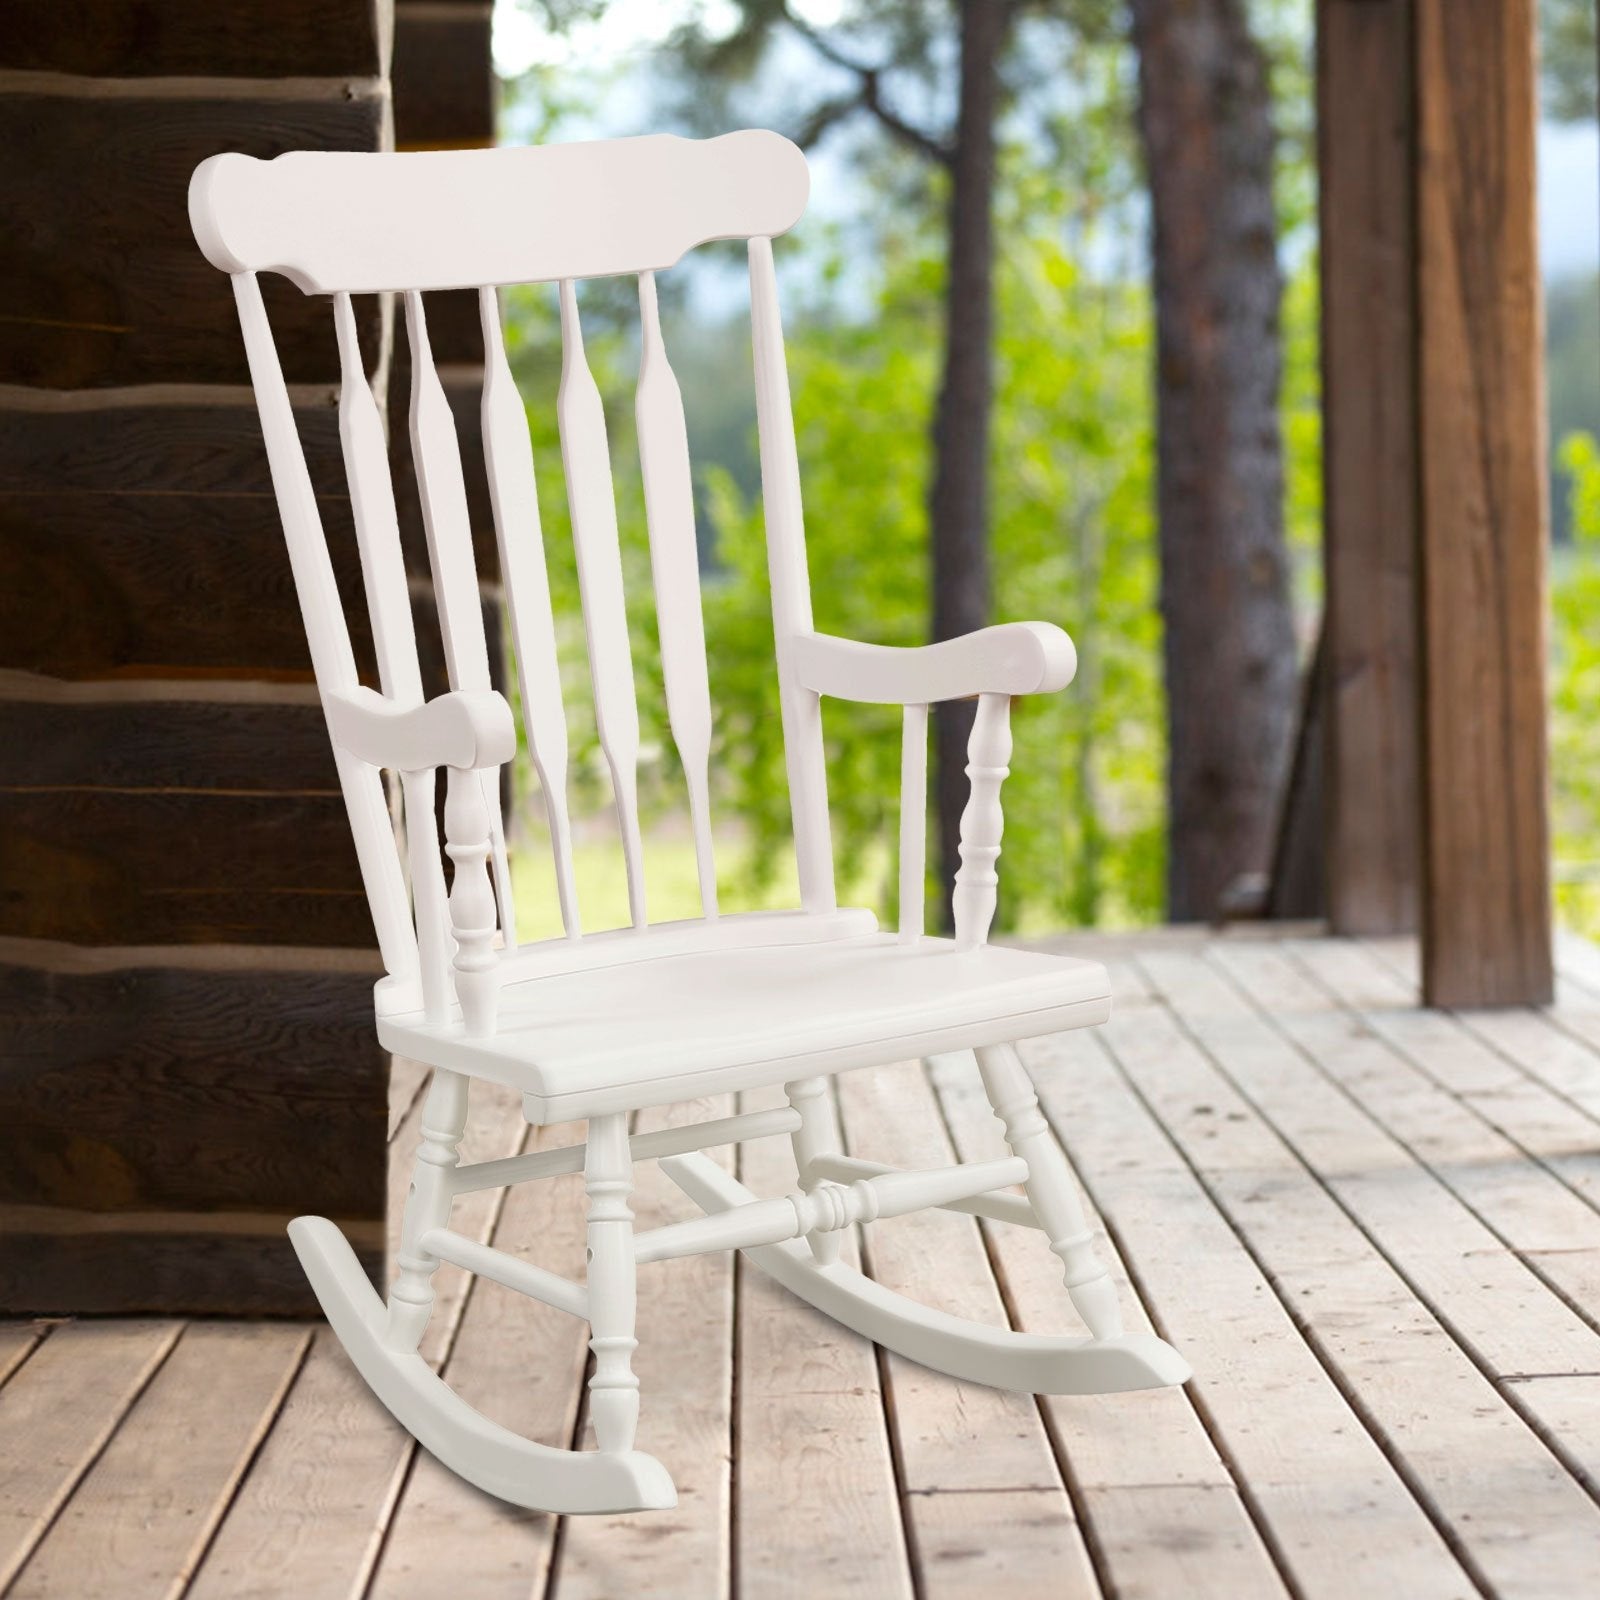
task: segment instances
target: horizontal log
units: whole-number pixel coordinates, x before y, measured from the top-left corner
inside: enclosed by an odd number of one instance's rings
[[[258,79],[318,75],[379,76],[385,65],[374,0],[317,0],[316,4],[287,5],[273,0],[122,0],[111,6],[100,0],[10,0],[0,59],[5,68],[124,78],[159,76],[233,76]]]
[[[301,1318],[318,1316],[320,1310],[285,1232],[287,1218],[263,1218],[261,1234],[189,1233],[160,1226],[153,1232],[80,1233],[32,1232],[0,1216],[0,1310],[9,1315],[106,1314],[110,1315],[167,1314]],[[357,1245],[357,1256],[375,1287],[384,1282],[384,1252],[378,1244]]]
[[[52,787],[35,789],[0,788],[0,929],[24,937],[98,943],[248,942],[367,946],[375,939],[342,800],[337,793],[276,794]]]
[[[282,1229],[288,1217],[308,1210],[346,1219],[376,1270],[381,1256],[385,1188],[387,1060],[372,1032],[371,975],[346,971],[171,968],[141,965],[82,971],[12,962],[0,965],[0,1306],[6,1313],[81,1311],[304,1312],[310,1309]]]
[[[15,789],[197,790],[336,794],[339,786],[322,709],[314,703],[296,704],[161,700],[143,703],[115,700],[74,704],[0,699],[0,749],[7,751],[3,785]]]
[[[396,8],[392,74],[397,149],[478,148],[494,144],[496,125],[496,90],[491,51],[491,5],[409,5],[402,2]]]
[[[242,390],[211,403],[71,405],[47,410],[13,390],[0,395],[0,666],[70,678],[210,676],[310,679],[310,664],[253,400]],[[330,403],[297,406],[298,419],[359,661],[370,676],[372,654],[334,410]]]
[[[12,92],[0,99],[0,214],[9,220],[0,234],[0,369],[14,382],[54,389],[160,381],[243,383],[248,379],[229,283],[200,254],[188,226],[186,188],[197,163],[225,149],[269,157],[291,149],[374,150],[387,142],[388,102],[380,79],[353,85],[330,85],[326,94],[288,96],[267,86],[257,97],[175,98]],[[329,309],[273,276],[264,285],[285,373],[290,382],[336,380],[339,365]],[[364,296],[360,313],[374,322],[377,302]]]

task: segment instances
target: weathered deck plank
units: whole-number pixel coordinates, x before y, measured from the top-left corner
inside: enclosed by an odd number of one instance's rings
[[[1270,1082],[1257,1075],[1241,1086],[1216,1062],[1234,1060],[1219,1040],[1250,1032],[1257,1022],[1212,969],[1186,956],[1140,963],[1184,1027],[1161,1007],[1148,1008],[1144,1023],[1147,1048],[1157,1052],[1158,1070],[1124,1061],[1137,1084],[1260,1263],[1307,1339],[1479,1583],[1507,1596],[1582,1586],[1584,1574],[1600,1571],[1600,1509],[1508,1403],[1382,1252],[1382,1238],[1362,1232],[1315,1169],[1307,1169],[1289,1131],[1315,1115],[1329,1170],[1344,1167],[1333,1144],[1342,1132],[1356,1148],[1368,1138],[1357,1114],[1340,1121],[1336,1104],[1319,1098],[1313,1073],[1279,1042],[1278,1072]],[[1390,1168],[1408,1192],[1414,1189],[1402,1159]]]
[[[1501,1597],[1587,1593],[1600,1557],[1600,952],[1563,941],[1556,1008],[1429,1014],[1414,1006],[1415,951],[1403,941],[1323,941],[1301,926],[1287,939],[1186,930],[1097,943],[1116,965],[1122,997],[1110,1027],[1025,1046],[1046,1109],[1079,1169],[1133,1326],[1156,1325],[1197,1368],[1189,1390],[1038,1402],[957,1384],[875,1351],[742,1265],[711,1257],[646,1268],[640,1296],[641,1443],[664,1458],[681,1488],[676,1513],[566,1522],[504,1507],[447,1475],[377,1408],[326,1329],[175,1323],[0,1324],[0,1590],[12,1597],[182,1595],[201,1600],[407,1600],[444,1594],[550,1600],[635,1593],[665,1600],[984,1596],[1345,1600],[1350,1593]],[[585,1325],[445,1267],[427,1352],[474,1404],[552,1445],[582,1442]],[[1045,1331],[1075,1326],[1056,1262],[1038,1233],[941,1212],[873,1226],[868,1264],[891,1285],[964,1314]],[[999,1132],[968,1061],[849,1075],[837,1083],[846,1143],[857,1154],[931,1165],[998,1154]],[[580,1179],[462,1199],[456,1225],[571,1275],[583,1265]],[[465,1159],[507,1155],[526,1140],[514,1094],[477,1088]],[[391,1087],[394,1214],[416,1140],[424,1073],[397,1061]],[[768,1195],[795,1182],[786,1139],[741,1150],[740,1176]],[[647,1165],[634,1197],[641,1225],[685,1215],[685,1202]],[[725,1115],[710,1101],[653,1116]]]
[[[810,1600],[819,1595],[869,1595],[887,1600],[910,1600],[915,1591],[895,1477],[878,1357],[872,1346],[794,1297],[743,1261],[737,1268],[738,1361],[737,1448],[735,1463],[736,1565],[739,1600]],[[738,1173],[758,1193],[775,1194],[794,1187],[796,1172],[786,1140],[766,1139],[740,1147]],[[741,1096],[740,1110],[767,1109],[783,1102],[778,1091],[758,1091]],[[843,1259],[857,1264],[856,1240],[844,1242]]]

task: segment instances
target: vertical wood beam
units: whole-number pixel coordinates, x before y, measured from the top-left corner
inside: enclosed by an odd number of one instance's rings
[[[1417,468],[1412,0],[1319,0],[1317,78],[1320,183],[1326,610],[1324,629],[1326,874],[1328,919],[1334,932],[1375,936],[1416,930],[1421,890],[1417,626]]]
[[[1424,1000],[1442,1006],[1543,1003],[1552,995],[1545,671],[1547,507],[1541,299],[1535,217],[1536,15],[1534,0],[1415,0],[1417,341],[1424,829],[1423,922]]]

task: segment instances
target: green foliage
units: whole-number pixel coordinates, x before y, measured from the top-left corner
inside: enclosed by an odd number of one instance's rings
[[[1546,114],[1557,121],[1576,122],[1592,120],[1596,113],[1596,67],[1597,53],[1595,0],[1540,0],[1540,49]]]
[[[1593,843],[1600,834],[1600,648],[1595,618],[1600,615],[1600,446],[1592,434],[1574,433],[1564,438],[1557,455],[1566,480],[1571,542],[1553,552],[1550,695],[1551,703],[1552,825],[1557,881],[1557,906],[1560,917],[1591,937],[1600,936],[1600,865]]]
[[[1074,8],[1024,7],[1011,62],[999,192],[991,537],[995,620],[1041,618],[1066,626],[1080,648],[1079,680],[1063,694],[1017,704],[999,916],[1002,927],[1114,926],[1160,919],[1163,893],[1165,740],[1154,515],[1153,329],[1143,254],[1137,153],[1131,125],[1133,52],[1103,21],[1116,7],[1083,0]],[[929,430],[942,344],[944,173],[881,133],[852,147],[864,204],[853,217],[812,218],[779,249],[816,621],[823,630],[897,646],[927,640]],[[661,276],[666,338],[684,394],[696,473],[715,738],[720,889],[729,908],[793,901],[793,869],[754,436],[748,333],[734,259],[703,273],[690,265]],[[582,286],[587,353],[607,405],[644,744],[652,916],[691,915],[697,910],[682,821],[682,786],[664,712],[632,418],[637,323],[629,282]],[[561,640],[578,809],[603,819],[609,794],[593,725],[554,409],[560,345],[552,295],[526,290],[512,304],[514,362],[528,397],[555,604],[568,629]],[[900,746],[898,711],[828,702],[824,716],[840,893],[893,913]],[[1305,602],[1314,604],[1321,511],[1315,260],[1301,249],[1284,304],[1287,515]],[[722,125],[784,119],[735,107],[742,83],[761,89],[761,49],[780,8],[745,0],[743,39],[682,41],[665,83],[693,90],[700,115]],[[843,42],[858,59],[893,59],[910,109],[943,100],[939,54],[922,25],[896,32],[896,18],[934,13],[873,0]],[[1304,0],[1261,0],[1260,27],[1278,84],[1305,85]],[[620,884],[605,859],[609,828],[597,820],[580,828],[580,892],[589,924],[619,920]],[[1304,137],[1286,139],[1279,198],[1283,229],[1303,231],[1315,212]]]

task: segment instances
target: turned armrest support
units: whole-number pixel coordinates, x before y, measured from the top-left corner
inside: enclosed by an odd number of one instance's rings
[[[328,693],[323,702],[334,743],[367,764],[406,773],[443,766],[464,769],[496,767],[513,758],[516,748],[516,730],[510,707],[502,695],[493,691],[451,691],[415,707],[401,707],[367,687]]]
[[[926,704],[990,694],[1013,696],[1053,692],[1066,686],[1076,673],[1076,652],[1070,637],[1057,626],[1040,622],[1019,622],[988,627],[954,639],[919,647],[885,647],[818,633],[801,634],[792,641],[793,662],[801,685],[815,693],[850,701],[907,705]]]

